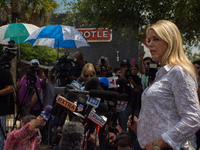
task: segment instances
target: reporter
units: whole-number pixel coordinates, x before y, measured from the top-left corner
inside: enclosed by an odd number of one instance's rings
[[[137,130],[137,135],[140,146],[144,149],[150,150],[158,147],[161,149],[165,148],[170,149],[180,150],[190,138],[200,127],[200,109],[197,94],[197,83],[194,68],[192,64],[188,59],[185,54],[182,45],[182,40],[181,35],[176,25],[169,21],[165,20],[161,20],[147,28],[146,35],[147,33],[147,44],[150,50],[153,59],[161,64],[161,67],[158,71],[155,79],[149,87],[143,92],[142,99],[142,106],[140,114],[138,121]]]
[[[38,135],[36,135],[37,130],[38,126],[42,125],[43,127],[45,124],[45,122],[39,115],[36,119],[36,116],[32,115],[26,115],[22,120],[21,129],[10,132],[5,142],[4,150],[35,150],[36,147],[40,146],[40,139]]]

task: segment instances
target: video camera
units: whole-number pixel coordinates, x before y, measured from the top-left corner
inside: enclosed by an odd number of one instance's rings
[[[64,55],[60,58],[58,59],[55,65],[55,67],[58,78],[67,78],[70,74],[70,72],[72,68],[73,67],[75,62],[77,61],[75,57],[68,58],[69,54],[70,53],[66,52],[65,55]]]
[[[18,54],[16,54],[12,52],[16,52],[18,48],[16,48],[18,47],[14,45],[14,41],[9,41],[9,44],[3,48],[3,49],[0,54],[1,57],[0,62],[0,67],[4,68],[5,69],[10,69],[11,65],[10,67],[10,61]]]
[[[147,76],[149,76],[152,81],[154,80],[156,75],[157,69],[159,66],[157,63],[153,62],[154,63],[147,63],[148,67],[147,69],[146,67],[145,74]]]
[[[40,74],[40,71],[37,69],[35,68],[38,68],[38,63],[33,63],[27,67],[26,70],[26,75],[29,77],[35,77],[35,76]]]

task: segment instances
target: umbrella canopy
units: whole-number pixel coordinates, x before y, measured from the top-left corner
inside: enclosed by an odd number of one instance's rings
[[[24,41],[30,43],[34,46],[38,45],[42,46],[46,46],[54,48],[65,47],[78,49],[80,47],[85,47],[83,46],[89,47],[91,47],[90,46],[84,36],[76,29],[70,26],[58,25],[47,25],[49,26],[42,27],[34,32]]]
[[[14,23],[12,24],[5,25],[0,27],[0,43],[3,44],[8,44],[8,41],[13,40],[16,42],[14,43],[23,43],[30,35],[31,34],[36,30],[40,28],[32,24],[20,23]]]

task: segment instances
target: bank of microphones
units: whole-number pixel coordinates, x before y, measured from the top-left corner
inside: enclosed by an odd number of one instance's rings
[[[84,124],[85,130],[85,135],[88,135],[94,132],[95,128],[98,126],[107,130],[112,123],[112,122],[116,121],[118,113],[125,110],[128,103],[127,99],[128,95],[123,92],[119,92],[114,88],[110,91],[108,82],[116,83],[114,84],[119,85],[115,87],[121,87],[127,84],[126,78],[121,77],[117,78],[110,79],[94,77],[90,78],[86,83],[85,78],[81,76],[75,82],[75,80],[70,84],[63,87],[55,87],[54,90],[57,95],[56,102],[50,112],[51,115],[58,116],[60,120],[56,133],[62,133],[62,126],[64,125],[67,115],[72,116],[70,121],[78,121]],[[54,144],[58,144],[58,139],[54,137],[52,140]]]

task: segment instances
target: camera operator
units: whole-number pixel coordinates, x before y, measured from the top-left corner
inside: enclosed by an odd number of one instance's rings
[[[23,98],[29,85],[29,81],[28,80],[29,76],[27,76],[27,72],[21,79],[21,81],[18,79],[16,86],[19,91],[19,101],[21,106],[24,103],[31,104],[28,109],[28,112],[30,109],[30,114],[33,115],[37,116],[40,115],[41,109],[40,110],[40,105],[38,99],[37,94],[34,88],[34,91],[33,96],[29,95],[26,102],[22,102],[23,100]],[[41,91],[41,82],[38,76],[36,75],[35,74],[36,80],[35,85],[37,88],[38,93],[42,92]],[[36,59],[32,59],[30,62],[30,67],[32,67],[37,66],[37,68],[40,64],[38,60]]]
[[[82,69],[85,63],[83,60],[83,56],[81,52],[78,51],[73,53],[73,57],[77,58],[76,59],[75,66],[73,66],[70,72],[70,76],[68,76],[68,80],[69,82],[67,83],[71,83],[73,80],[77,80],[77,79],[81,74]]]
[[[13,89],[13,82],[11,73],[7,70],[0,67],[0,121],[2,122],[0,122],[2,126],[4,131],[0,130],[0,150],[3,150],[4,142],[4,138],[3,134],[5,134],[6,130],[6,115],[8,114],[8,110],[10,97],[10,93],[12,93]]]

